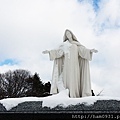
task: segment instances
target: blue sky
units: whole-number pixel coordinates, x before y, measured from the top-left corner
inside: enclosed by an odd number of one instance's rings
[[[76,36],[80,43],[90,49],[94,48],[98,50],[99,52],[93,55],[93,58],[90,64],[92,87],[96,94],[103,89],[104,95],[116,96],[120,96],[116,91],[120,91],[119,84],[120,86],[120,71],[119,73],[120,65],[120,58],[119,54],[120,42],[120,0],[58,0],[19,0],[4,0],[0,0],[0,73],[3,73],[9,70],[20,69],[25,69],[30,71],[34,74],[36,71],[40,76],[43,81],[51,80],[52,74],[53,61],[50,61],[48,55],[43,55],[41,51],[53,49],[60,44],[63,40],[63,36],[65,29],[70,29]]]
[[[99,10],[99,4],[101,0],[77,0],[80,2],[87,2],[91,4],[92,4],[93,7],[96,12]]]
[[[14,65],[18,63],[14,60],[12,59],[6,59],[2,62],[0,62],[0,66],[7,65]]]
[[[99,4],[101,0],[93,0],[93,6],[96,12],[97,11],[99,10]]]

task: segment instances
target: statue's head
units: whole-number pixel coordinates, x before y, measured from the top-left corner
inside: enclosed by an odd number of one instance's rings
[[[74,41],[77,41],[78,42],[77,38],[75,36],[70,30],[66,29],[64,34],[63,41],[64,42],[68,40],[72,37],[73,42]]]

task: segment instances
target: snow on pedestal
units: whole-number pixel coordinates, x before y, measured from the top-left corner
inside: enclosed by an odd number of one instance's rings
[[[67,88],[66,90],[64,90],[57,94],[51,96],[45,97],[31,97],[15,98],[9,98],[0,100],[0,103],[4,105],[3,106],[7,109],[5,110],[9,110],[21,103],[25,102],[34,101],[43,101],[42,106],[43,107],[47,106],[48,107],[53,108],[59,105],[65,107],[69,106],[70,105],[75,105],[79,103],[81,104],[83,103],[87,105],[95,104],[93,103],[96,102],[98,100],[119,100],[120,102],[120,98],[119,97],[115,97],[99,96],[92,96],[88,97],[76,98],[69,98],[68,94],[69,92]]]

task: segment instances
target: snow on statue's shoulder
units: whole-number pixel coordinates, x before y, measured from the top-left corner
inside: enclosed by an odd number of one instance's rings
[[[47,106],[48,107],[53,108],[59,105],[63,105],[61,106],[66,107],[70,105],[74,105],[79,104],[86,103],[86,105],[90,105],[95,103],[93,102],[96,102],[98,100],[116,100],[120,101],[120,98],[115,97],[99,96],[93,96],[78,98],[69,98],[68,93],[69,95],[69,92],[67,88],[66,90],[64,90],[57,94],[46,97],[31,97],[15,98],[9,98],[0,100],[0,103],[3,104],[4,107],[8,110],[12,109],[12,108],[17,106],[19,104],[24,102],[35,101],[43,101],[42,106],[43,107]]]

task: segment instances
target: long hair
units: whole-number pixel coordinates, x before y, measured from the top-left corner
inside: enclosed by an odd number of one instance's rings
[[[68,39],[66,35],[66,32],[69,31],[71,33],[73,41],[75,41],[79,42],[75,36],[70,30],[66,29],[63,37],[63,42],[67,41]]]

